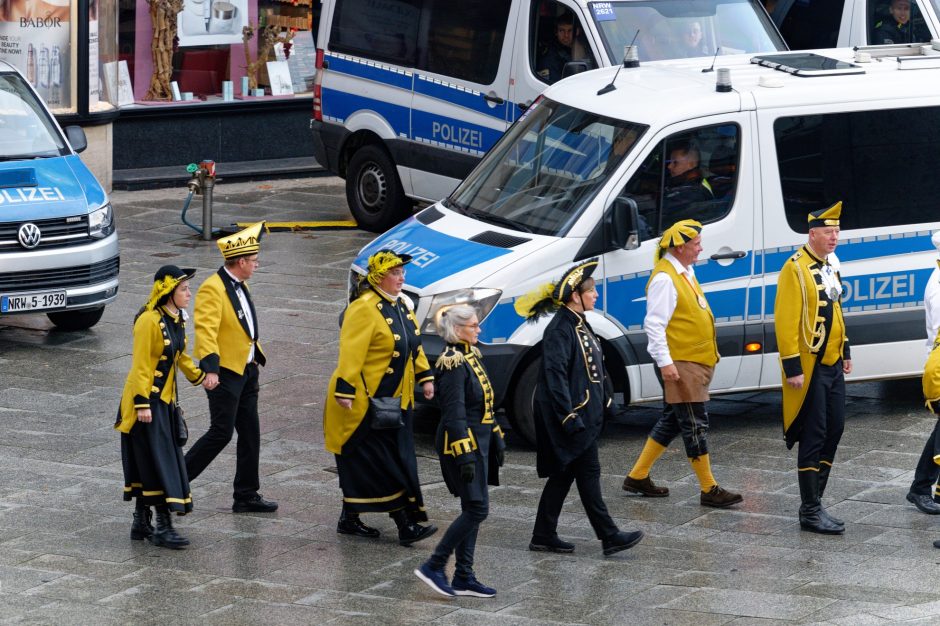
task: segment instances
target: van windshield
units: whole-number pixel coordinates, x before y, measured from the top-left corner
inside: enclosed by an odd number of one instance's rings
[[[44,109],[22,78],[15,73],[0,74],[0,161],[52,157],[68,154],[68,150],[60,134]]]
[[[613,66],[621,62],[625,46],[636,40],[640,60],[645,61],[712,56],[717,52],[721,55],[787,50],[786,46],[767,15],[755,0],[690,0],[679,2],[672,0],[641,0],[616,2],[590,2],[591,11]]]
[[[449,208],[481,220],[524,232],[557,236],[563,235],[629,152],[648,126],[603,117],[543,98],[538,99],[443,204]]]

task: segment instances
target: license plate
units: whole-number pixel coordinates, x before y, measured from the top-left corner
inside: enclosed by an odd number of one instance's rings
[[[66,291],[56,291],[21,294],[12,294],[0,296],[0,313],[12,313],[44,309],[62,307],[66,305]]]

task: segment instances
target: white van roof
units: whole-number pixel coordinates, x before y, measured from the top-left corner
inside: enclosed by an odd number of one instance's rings
[[[892,100],[937,97],[940,93],[940,52],[925,56],[878,56],[877,48],[865,48],[875,51],[870,62],[856,64],[865,73],[822,76],[799,76],[750,62],[758,55],[750,54],[722,56],[717,59],[714,71],[702,73],[713,61],[705,58],[650,62],[635,68],[622,68],[615,82],[617,89],[604,95],[596,94],[613,79],[618,67],[605,68],[572,76],[550,87],[544,94],[547,98],[581,109],[613,118],[660,127],[678,121],[744,110],[781,108],[813,104],[869,102],[883,98]],[[855,51],[851,49],[831,49],[768,54],[787,58],[810,53],[854,64]],[[732,92],[716,92],[717,68],[729,68]],[[900,70],[900,57],[910,70]]]

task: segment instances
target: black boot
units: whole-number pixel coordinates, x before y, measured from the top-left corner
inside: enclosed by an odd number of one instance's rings
[[[370,527],[361,522],[359,514],[347,511],[344,507],[337,525],[337,533],[370,538],[376,538],[380,536],[380,530]]]
[[[153,545],[166,547],[172,549],[182,549],[190,543],[189,540],[179,535],[172,526],[171,515],[167,506],[158,506],[156,509],[156,529],[149,538]]]
[[[822,500],[828,481],[832,466],[821,462],[819,472],[819,489],[820,501]],[[821,511],[822,516],[826,517],[833,523],[838,526],[844,527],[844,522],[840,519],[833,516],[822,506]]]
[[[415,522],[410,521],[405,510],[399,509],[389,514],[395,522],[398,528],[399,540],[400,545],[405,546],[409,546],[416,542],[426,538],[434,534],[437,530],[436,526],[432,525],[423,526]]]
[[[137,501],[133,516],[133,521],[130,536],[132,540],[141,540],[149,538],[154,533],[154,528],[151,522],[152,518],[152,511],[150,507]]]
[[[822,509],[819,497],[819,473],[815,471],[799,471],[798,475],[801,499],[802,503],[799,512],[799,521],[802,529],[822,534],[844,534],[844,528],[835,524],[821,514]]]

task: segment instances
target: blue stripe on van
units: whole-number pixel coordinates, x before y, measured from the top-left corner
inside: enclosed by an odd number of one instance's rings
[[[469,109],[488,116],[494,117],[502,121],[506,120],[506,103],[492,106],[484,99],[482,93],[474,93],[449,85],[436,82],[430,78],[418,75],[414,82],[414,93],[426,96]]]
[[[327,55],[324,59],[329,61],[329,70],[355,77],[376,82],[409,91],[413,89],[413,75],[409,75],[366,63],[362,63],[331,55]]]
[[[345,121],[352,114],[361,110],[373,111],[387,121],[398,136],[408,136],[410,129],[410,110],[406,107],[342,91],[324,88],[322,92],[323,115]]]

